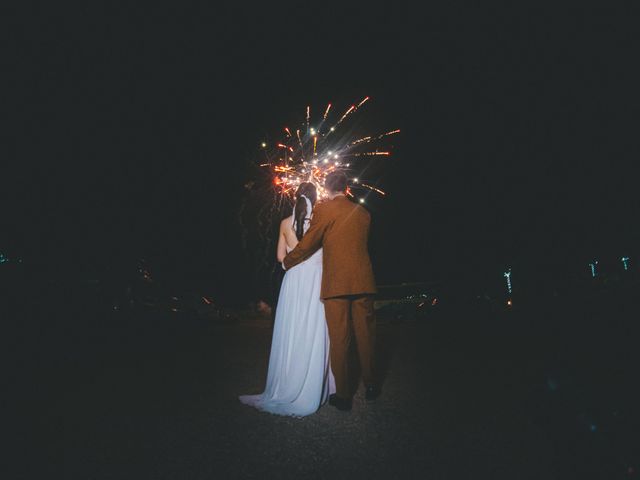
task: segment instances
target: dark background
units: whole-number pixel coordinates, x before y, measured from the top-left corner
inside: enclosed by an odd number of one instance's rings
[[[255,176],[261,139],[276,134],[286,121],[302,118],[307,104],[317,113],[329,102],[341,109],[369,94],[372,98],[365,115],[388,129],[400,128],[402,133],[394,139],[394,155],[374,179],[390,193],[383,202],[370,201],[374,219],[371,247],[379,283],[440,280],[448,284],[502,282],[501,272],[510,264],[532,282],[558,281],[565,275],[588,275],[588,262],[597,257],[605,268],[620,268],[619,258],[638,251],[637,142],[640,72],[637,67],[637,11],[613,7],[425,6],[415,9],[394,4],[360,7],[317,5],[229,6],[159,2],[149,7],[103,4],[7,8],[3,14],[1,113],[2,250],[56,271],[90,269],[141,256],[162,267],[165,276],[217,291],[221,304],[255,299],[262,287],[250,254],[244,249],[238,211],[247,193],[243,186]]]

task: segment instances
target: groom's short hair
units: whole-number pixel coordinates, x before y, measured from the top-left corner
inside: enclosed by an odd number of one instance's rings
[[[332,192],[344,192],[347,188],[348,181],[346,175],[341,171],[335,171],[328,174],[325,180],[325,188]]]

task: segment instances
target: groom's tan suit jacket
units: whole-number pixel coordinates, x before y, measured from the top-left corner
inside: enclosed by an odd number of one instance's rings
[[[375,282],[367,245],[370,225],[370,214],[366,209],[352,202],[342,195],[331,200],[318,204],[314,209],[309,229],[297,246],[285,258],[283,264],[287,270],[308,258],[320,248],[323,247],[323,271],[321,293],[323,299],[342,296],[372,294],[376,293]]]

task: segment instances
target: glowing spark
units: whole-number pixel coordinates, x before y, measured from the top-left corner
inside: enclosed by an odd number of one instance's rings
[[[366,97],[358,104],[356,108],[360,108],[363,104],[369,100],[371,98],[368,96]]]
[[[285,127],[284,129],[287,134],[288,137],[291,137],[292,136],[290,131],[288,127]]]
[[[336,125],[336,126],[340,124],[351,112],[355,110],[356,107],[353,104],[345,113],[340,119]]]
[[[307,106],[306,115],[306,119],[307,131],[309,130],[310,112],[310,106]]]
[[[378,193],[383,196],[386,196],[386,193],[383,191],[377,188],[364,183],[362,183],[362,186]]]
[[[367,142],[371,140],[372,137],[368,136],[363,138],[362,138],[355,141],[351,143],[351,145],[355,145],[363,142]]]
[[[351,143],[352,146],[355,145],[362,143],[369,143],[374,140],[379,140],[387,136],[393,135],[399,133],[400,133],[400,129],[392,131],[376,136],[375,138],[370,136],[365,137],[357,140]]]
[[[380,138],[391,135],[395,134],[400,133],[401,130],[400,129],[396,129],[396,130],[391,131],[384,134],[379,137]]]
[[[327,107],[323,117],[323,121],[326,120],[328,114],[332,104],[330,102]]]
[[[354,156],[386,156],[390,155],[390,152],[384,152],[377,151],[373,152],[367,152],[354,154]]]
[[[375,138],[375,140],[379,140],[387,136],[388,136],[400,133],[400,130],[398,129],[380,135]]]

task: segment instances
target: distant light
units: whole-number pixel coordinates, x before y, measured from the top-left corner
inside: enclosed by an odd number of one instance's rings
[[[264,142],[262,142],[261,145],[262,148],[266,148],[267,144]]]
[[[324,159],[324,162],[325,164],[329,162],[329,160],[328,159]]]
[[[337,166],[341,165],[340,164],[340,163],[336,161],[335,164]]]
[[[365,203],[365,199],[364,198],[360,198],[359,201],[361,204]]]
[[[622,257],[621,260],[623,262],[623,266],[625,271],[629,269],[628,268],[629,257]]]
[[[328,151],[328,154],[331,155],[332,153],[332,151]]]
[[[348,163],[347,162],[346,167],[349,167],[350,165],[350,163]]]
[[[336,128],[332,127],[330,129],[331,132],[335,131],[335,129]]]
[[[510,298],[507,302],[508,307],[509,306],[512,306],[512,301]]]
[[[302,169],[302,171],[301,169],[302,173],[306,173],[306,169]]]
[[[358,181],[358,178],[354,178],[353,181],[354,183],[358,183],[359,179]]]
[[[334,157],[334,158],[338,159],[336,158],[339,158],[339,155],[337,154],[335,154]]]
[[[311,128],[310,131],[312,135],[315,135],[316,131],[314,128]]]
[[[596,267],[598,263],[597,259],[592,262],[594,263],[590,263],[589,266],[591,270],[592,277],[595,278],[597,274]]]
[[[512,292],[511,273],[511,268],[509,268],[509,270],[503,273],[503,276],[506,278],[507,286],[508,293],[511,294]]]

